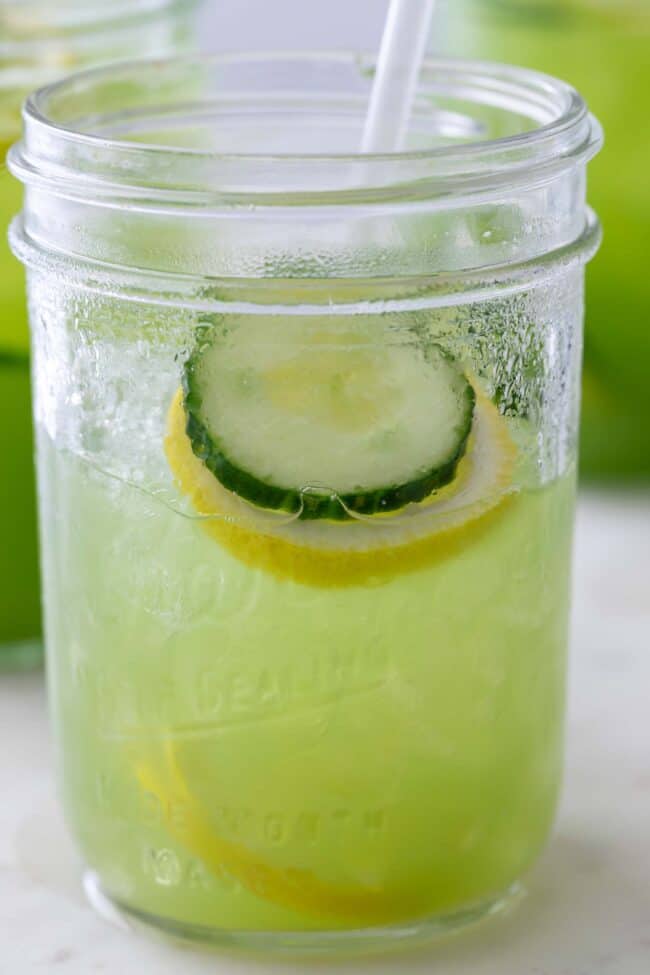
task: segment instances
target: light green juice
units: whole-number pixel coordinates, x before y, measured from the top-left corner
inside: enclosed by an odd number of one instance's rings
[[[44,552],[46,617],[66,812],[87,864],[100,875],[105,892],[127,908],[181,924],[239,930],[298,930],[359,927],[452,913],[502,895],[532,862],[548,834],[560,781],[569,562],[574,479],[571,472],[542,488],[513,490],[500,507],[427,564],[370,582],[333,587],[308,585],[247,564],[206,532],[206,523],[61,449],[40,432],[42,519],[48,526]]]

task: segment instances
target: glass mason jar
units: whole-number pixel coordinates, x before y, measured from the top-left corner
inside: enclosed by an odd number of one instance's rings
[[[93,0],[89,3],[74,0],[52,3],[41,0],[0,0],[0,156],[3,164],[8,146],[19,137],[21,105],[29,92],[72,69],[144,53],[166,55],[189,45],[191,3],[172,0]],[[0,527],[3,542],[0,552],[0,667],[27,665],[39,660],[41,626],[29,374],[29,343],[23,270],[3,239],[0,243],[0,295],[3,309],[0,331]],[[0,221],[5,227],[21,207],[22,188],[1,166],[0,171]]]
[[[598,223],[585,205],[585,164],[600,145],[600,130],[573,89],[536,73],[483,64],[430,61],[423,70],[405,152],[370,157],[357,154],[372,73],[369,60],[342,56],[238,56],[117,67],[78,75],[29,99],[23,141],[10,152],[10,168],[26,185],[24,212],[11,229],[14,250],[27,266],[33,339],[45,609],[51,695],[67,817],[89,867],[89,889],[138,920],[186,937],[249,946],[317,951],[375,947],[469,922],[504,903],[535,859],[550,830],[560,780],[584,263],[597,247]]]
[[[606,149],[590,176],[591,196],[605,227],[604,245],[591,270],[587,298],[581,446],[581,472],[602,479],[640,479],[650,483],[650,428],[647,422],[647,377],[650,370],[650,330],[646,327],[650,304],[650,278],[646,272],[650,216],[650,127],[629,121],[635,112],[644,117],[650,81],[650,2],[646,0],[454,0],[447,5],[453,23],[450,44],[454,53],[519,63],[566,78],[583,92],[602,122],[607,136]]]

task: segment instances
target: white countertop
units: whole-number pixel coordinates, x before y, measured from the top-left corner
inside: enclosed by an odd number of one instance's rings
[[[515,913],[486,922],[463,935],[410,954],[331,966],[321,963],[312,969],[317,973],[443,973],[449,975],[648,975],[650,971],[650,497],[587,495],[580,502],[577,536],[573,638],[566,786],[554,838],[528,882],[528,894]],[[120,975],[195,975],[217,972],[223,975],[304,974],[306,964],[274,963],[184,950],[112,927],[93,913],[80,890],[80,862],[65,832],[54,793],[42,675],[0,675],[0,975],[46,972],[77,975],[119,971]]]

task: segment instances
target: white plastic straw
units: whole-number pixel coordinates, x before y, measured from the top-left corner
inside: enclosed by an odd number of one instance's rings
[[[362,153],[376,153],[398,151],[403,145],[421,66],[428,40],[435,0],[390,0],[385,26],[363,134]]]

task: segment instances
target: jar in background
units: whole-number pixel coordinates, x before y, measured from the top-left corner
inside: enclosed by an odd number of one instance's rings
[[[0,0],[0,152],[3,163],[8,146],[19,136],[21,105],[29,92],[74,69],[139,55],[166,55],[190,47],[193,0],[56,0]],[[29,347],[24,276],[20,263],[12,256],[4,237],[0,241],[0,299],[3,307],[0,322],[0,574],[0,668],[29,666],[41,660],[41,627],[29,372]],[[21,207],[22,188],[1,165],[0,174],[0,224],[6,227]]]

